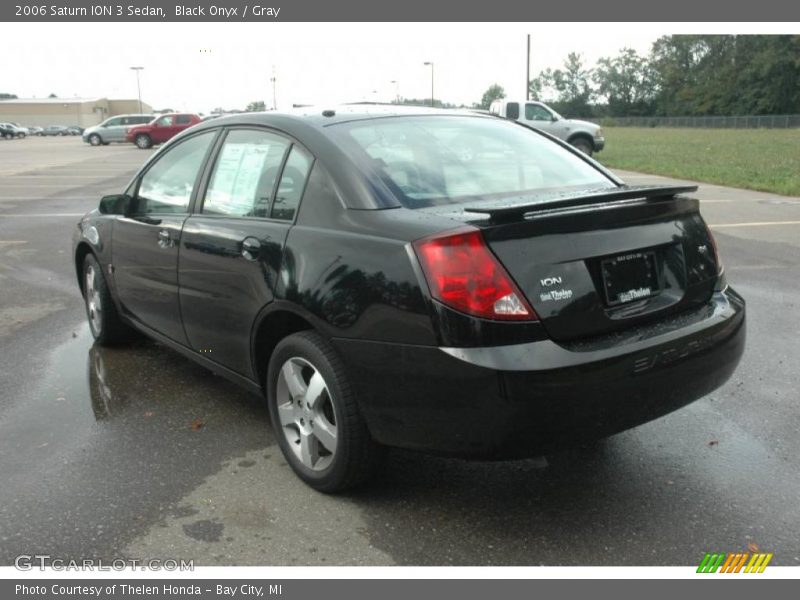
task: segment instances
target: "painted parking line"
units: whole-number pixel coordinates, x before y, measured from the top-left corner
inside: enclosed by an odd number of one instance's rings
[[[789,225],[800,225],[800,220],[792,220],[790,221],[777,221],[755,222],[738,223],[716,224],[708,225],[712,228],[726,228],[749,227],[774,226]]]

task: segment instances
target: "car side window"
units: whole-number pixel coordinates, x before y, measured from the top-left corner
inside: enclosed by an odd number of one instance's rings
[[[121,124],[121,118],[114,118],[106,122],[106,127],[108,127],[117,126]]]
[[[206,192],[202,210],[203,214],[246,217],[268,217],[273,193],[280,168],[289,145],[287,140],[279,136],[268,132],[248,129],[232,130],[227,136],[218,155],[212,176]]]
[[[525,117],[527,120],[548,121],[552,121],[552,116],[549,111],[540,105],[527,103],[525,106]]]
[[[506,109],[506,117],[510,119],[515,120],[519,118],[520,112],[519,103],[515,102],[508,102]]]
[[[168,115],[161,118],[156,122],[160,126],[168,126],[173,124],[173,117],[172,115]]]
[[[178,115],[176,118],[176,124],[180,125],[181,124],[187,124],[191,123],[191,119],[190,115]]]
[[[170,149],[150,167],[141,179],[137,196],[137,214],[178,214],[188,212],[189,203],[201,168],[207,152],[216,135],[216,131],[209,131],[189,138]]]
[[[291,152],[287,160],[280,180],[271,211],[271,218],[292,221],[299,205],[313,160],[311,155],[296,145],[292,147]]]

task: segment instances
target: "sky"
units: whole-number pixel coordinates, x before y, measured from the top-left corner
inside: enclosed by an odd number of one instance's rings
[[[270,108],[273,94],[271,79],[274,73],[278,109],[297,104],[329,104],[364,100],[386,102],[398,95],[408,98],[430,98],[431,70],[424,62],[433,62],[435,99],[468,105],[479,101],[486,88],[495,83],[502,85],[509,97],[524,98],[526,35],[531,34],[531,76],[543,69],[560,67],[568,52],[580,52],[590,67],[601,57],[614,55],[625,46],[645,54],[660,35],[691,32],[730,33],[752,30],[752,26],[731,24],[495,23],[478,24],[378,23],[277,23],[21,23],[5,29],[0,44],[2,60],[0,91],[24,97],[88,97],[137,98],[136,75],[129,67],[141,65],[141,98],[155,109],[167,108],[208,113],[215,108],[242,109],[251,101],[263,100]],[[792,24],[758,24],[759,32],[781,32],[794,29]]]

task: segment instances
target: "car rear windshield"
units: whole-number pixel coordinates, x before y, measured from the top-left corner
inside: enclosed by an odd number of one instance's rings
[[[414,209],[440,205],[527,196],[545,198],[555,193],[616,187],[603,173],[555,142],[525,127],[500,119],[464,116],[417,116],[377,118],[336,124],[330,128],[343,149],[357,162],[382,179],[405,207]]]

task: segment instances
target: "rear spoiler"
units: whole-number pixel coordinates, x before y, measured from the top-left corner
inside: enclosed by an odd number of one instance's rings
[[[558,199],[535,202],[514,204],[508,202],[469,207],[464,208],[465,212],[488,214],[491,222],[503,222],[517,220],[523,218],[526,214],[563,208],[584,206],[599,203],[623,200],[642,199],[649,201],[660,201],[669,199],[678,194],[696,192],[699,186],[692,185],[688,186],[625,186],[582,194],[572,195]]]

